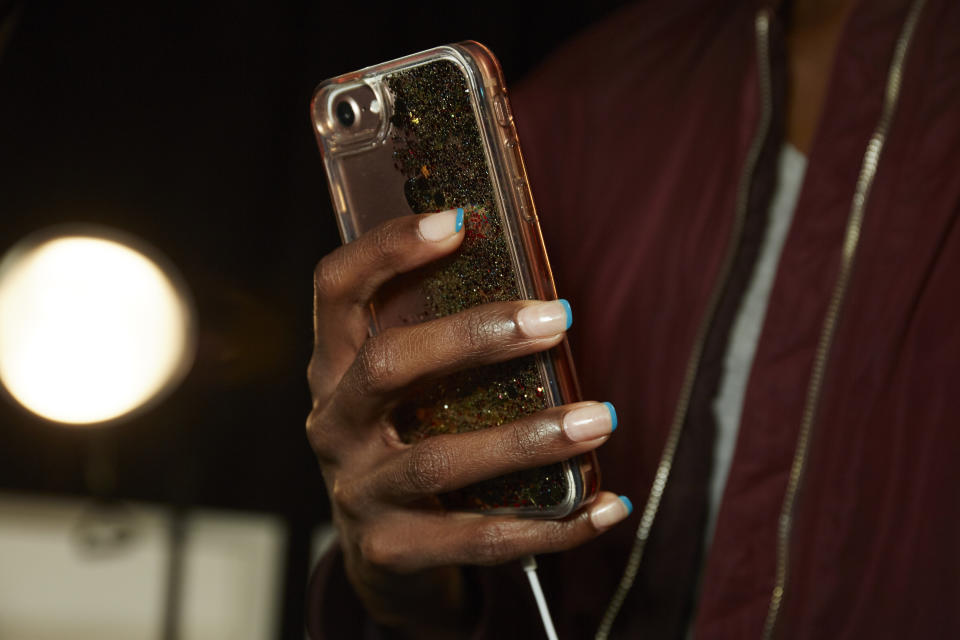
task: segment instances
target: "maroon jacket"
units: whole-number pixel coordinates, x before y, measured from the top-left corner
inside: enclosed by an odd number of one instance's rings
[[[565,48],[513,95],[516,116],[559,291],[570,300],[576,320],[570,333],[585,398],[614,402],[622,425],[600,454],[605,488],[630,496],[638,508],[630,519],[583,548],[540,559],[542,580],[562,638],[592,637],[621,576],[657,472],[667,479],[636,579],[610,637],[681,638],[693,617],[697,638],[762,638],[766,628],[779,638],[960,638],[960,87],[960,4],[950,0],[928,0],[909,31],[910,2],[872,0],[855,9],[842,37],[800,198],[778,269],[746,396],[736,451],[701,583],[697,582],[714,425],[709,405],[718,385],[729,328],[755,259],[773,188],[782,136],[786,65],[782,17],[753,3],[701,2],[642,3],[617,14]],[[484,637],[542,637],[536,610],[517,567],[477,571],[484,588]],[[333,637],[358,637],[362,615],[332,557],[317,575],[313,623]],[[899,40],[904,45],[899,90],[889,77]]]

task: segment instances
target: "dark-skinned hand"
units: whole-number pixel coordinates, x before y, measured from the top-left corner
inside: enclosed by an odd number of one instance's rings
[[[415,444],[402,443],[390,419],[392,410],[416,384],[453,372],[546,350],[561,342],[567,325],[566,310],[559,302],[520,301],[486,304],[447,317],[368,335],[370,298],[390,279],[455,251],[463,239],[454,211],[392,219],[323,258],[315,271],[315,349],[307,372],[314,402],[306,430],[323,472],[349,580],[373,619],[400,634],[419,638],[462,637],[474,618],[465,594],[462,565],[493,565],[529,555],[568,549],[589,541],[629,515],[628,503],[604,491],[590,504],[561,520],[541,520],[447,512],[437,506],[434,496],[519,469],[544,465],[582,454],[605,443],[615,425],[605,403],[587,402],[552,408],[503,425],[469,433],[433,436]]]

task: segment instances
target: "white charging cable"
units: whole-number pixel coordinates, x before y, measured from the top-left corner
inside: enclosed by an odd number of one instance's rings
[[[540,584],[537,573],[537,564],[533,555],[522,557],[521,563],[530,583],[531,589],[535,598],[548,640],[558,640],[558,639],[545,597]]]

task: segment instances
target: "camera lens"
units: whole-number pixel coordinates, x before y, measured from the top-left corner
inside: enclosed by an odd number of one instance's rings
[[[356,119],[356,115],[353,106],[348,101],[344,100],[337,104],[335,109],[337,118],[342,125],[349,127],[353,125]]]

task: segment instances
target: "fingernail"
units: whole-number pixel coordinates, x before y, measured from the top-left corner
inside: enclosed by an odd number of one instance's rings
[[[536,303],[524,307],[517,315],[517,323],[522,333],[531,338],[539,338],[553,336],[566,330],[572,325],[572,313],[568,302],[562,299],[553,301]]]
[[[564,431],[568,438],[575,442],[581,442],[591,440],[608,435],[616,428],[616,415],[611,403],[599,403],[572,410],[563,417],[562,423]]]
[[[621,521],[630,515],[633,509],[631,501],[625,496],[620,496],[618,499],[609,501],[597,507],[590,513],[590,517],[593,524],[597,529],[605,529]]]
[[[419,223],[419,231],[424,240],[431,242],[436,242],[444,240],[458,233],[463,228],[463,208],[458,208],[444,211],[429,215],[422,218]]]
[[[616,431],[618,424],[618,418],[617,413],[614,406],[609,402],[602,403],[606,406],[610,414],[612,425],[611,431]]]

